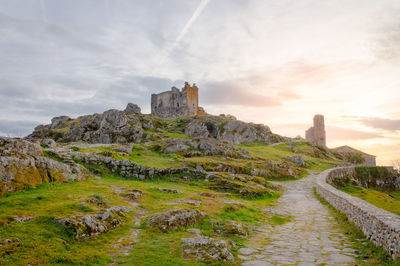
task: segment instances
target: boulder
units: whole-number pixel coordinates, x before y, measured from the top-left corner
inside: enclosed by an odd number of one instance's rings
[[[229,250],[231,246],[229,242],[221,240],[215,240],[209,237],[203,236],[198,236],[195,238],[182,238],[182,245],[183,251],[186,256],[193,257],[200,260],[206,260],[227,261],[234,261],[234,257]]]
[[[67,116],[58,116],[60,117],[55,117],[51,119],[51,123],[50,128],[53,129],[62,128],[65,122],[69,121],[71,118]]]
[[[31,157],[39,156],[43,156],[43,152],[41,147],[37,143],[33,143],[22,139],[16,138],[12,138],[0,137],[0,156],[10,156],[18,158],[25,158],[28,156],[33,156]]]
[[[223,134],[221,135],[221,139],[227,140],[233,144],[250,143],[258,141],[259,142],[264,142],[269,143],[271,142],[270,137],[272,135],[271,131],[267,126],[260,124],[245,123],[245,122],[237,120],[231,120],[227,122],[223,129]]]
[[[134,201],[143,196],[144,194],[144,192],[140,190],[135,189],[131,189],[124,194],[122,195],[127,199],[133,201]]]
[[[207,138],[209,136],[209,132],[206,125],[202,122],[196,121],[192,121],[186,126],[185,130],[185,134],[190,136],[193,137]]]
[[[302,156],[300,155],[297,155],[289,157],[286,158],[296,164],[296,166],[300,166],[302,167],[306,166],[306,164]]]
[[[169,193],[176,194],[181,194],[182,192],[178,190],[173,189],[157,188],[158,191]]]
[[[125,113],[121,111],[113,109],[111,109],[109,110],[104,112],[102,116],[100,124],[100,128],[117,127],[121,127],[126,125],[128,121],[128,118],[127,118]]]
[[[222,232],[226,235],[234,235],[243,237],[247,237],[248,234],[247,233],[246,227],[241,223],[236,221],[228,221],[222,228]]]
[[[86,179],[90,176],[89,172],[84,167],[73,162],[69,165],[44,156],[42,149],[38,144],[33,143],[20,139],[0,138],[0,195],[10,192],[22,190],[27,186],[34,187],[42,183],[46,183],[56,181],[61,182]]]
[[[94,205],[101,208],[107,208],[108,206],[108,205],[101,197],[97,196],[93,196],[86,200],[86,202]]]
[[[53,139],[47,138],[46,138],[42,140],[41,143],[43,145],[46,147],[50,148],[54,148],[56,147],[56,143]]]
[[[74,233],[76,238],[80,239],[98,235],[120,226],[128,220],[126,213],[132,211],[132,209],[128,207],[118,206],[107,209],[104,213],[71,216],[67,218],[54,218],[57,222],[65,226]]]
[[[125,108],[124,113],[130,115],[128,114],[136,115],[141,114],[141,108],[137,105],[132,103],[128,103],[127,107]]]
[[[152,228],[156,228],[160,230],[165,233],[171,231],[181,228],[186,228],[184,227],[192,226],[198,223],[205,217],[204,213],[196,210],[188,209],[170,209],[172,210],[167,210],[156,214],[150,217],[147,222],[147,225]]]

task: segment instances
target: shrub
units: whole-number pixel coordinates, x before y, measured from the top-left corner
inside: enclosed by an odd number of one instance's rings
[[[394,173],[390,171],[387,167],[371,167],[363,166],[359,166],[354,168],[359,178],[366,180],[371,178],[376,180],[377,179],[390,179],[394,177]]]
[[[345,161],[354,164],[361,164],[365,162],[365,157],[364,159],[360,153],[352,152],[350,152],[345,154]]]

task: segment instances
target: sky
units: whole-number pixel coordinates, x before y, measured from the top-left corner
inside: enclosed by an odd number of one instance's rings
[[[0,136],[26,136],[39,124],[48,124],[53,116],[66,115],[73,117],[112,109],[123,109],[129,101],[138,104],[144,113],[150,113],[150,94],[169,90],[172,86],[183,87],[184,81],[198,84],[200,103],[210,114],[232,114],[240,120],[268,125],[272,131],[289,137],[304,136],[304,131],[311,126],[314,114],[325,115],[328,147],[349,145],[375,155],[379,165],[389,165],[400,157],[400,1],[394,0],[145,0],[0,0]]]

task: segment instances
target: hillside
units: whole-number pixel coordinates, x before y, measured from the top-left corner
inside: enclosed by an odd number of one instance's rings
[[[281,193],[279,184],[269,182],[302,178],[310,171],[318,172],[342,163],[327,150],[311,145],[300,139],[292,139],[274,134],[267,126],[242,122],[229,115],[182,117],[167,120],[140,113],[140,108],[130,103],[124,111],[109,110],[101,114],[86,115],[73,119],[65,116],[53,118],[51,124],[38,126],[25,140],[20,139],[0,138],[0,203],[0,239],[5,243],[0,245],[0,264],[99,264],[122,263],[138,265],[156,263],[163,260],[164,265],[188,264],[207,264],[211,261],[224,261],[228,264],[236,264],[241,260],[238,256],[238,250],[247,246],[247,241],[261,224],[285,223],[290,217],[269,212],[266,208],[274,203]]]

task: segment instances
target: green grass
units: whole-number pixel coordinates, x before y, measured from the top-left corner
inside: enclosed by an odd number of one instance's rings
[[[124,153],[118,152],[115,147],[100,146],[96,147],[85,148],[81,148],[80,151],[86,153],[99,152],[108,153],[105,155],[110,156],[114,159],[119,160],[129,159],[131,161],[144,166],[151,167],[163,168],[176,167],[183,167],[186,165],[179,160],[181,156],[174,154],[165,154],[159,151],[153,151],[145,145],[141,144],[132,144],[132,151],[131,155]]]
[[[174,132],[175,133],[169,133],[163,134],[168,138],[178,138],[187,139],[191,138],[189,136],[182,133],[178,133]]]
[[[329,210],[334,217],[338,225],[338,228],[348,237],[352,244],[352,248],[356,249],[358,254],[357,258],[358,262],[362,265],[400,265],[400,261],[393,261],[389,254],[381,247],[376,247],[371,241],[367,239],[363,233],[353,222],[349,221],[346,215],[342,213],[337,210],[332,206],[324,199],[316,193],[315,186],[314,189],[314,194],[319,201],[324,205],[328,206]]]
[[[148,229],[144,226],[136,227],[133,220],[136,215],[137,207],[129,215],[132,219],[121,227],[83,241],[76,240],[73,234],[55,221],[53,217],[67,217],[71,215],[90,213],[96,213],[100,211],[97,207],[86,202],[88,198],[95,197],[103,200],[111,206],[131,206],[129,202],[115,190],[119,188],[144,190],[144,196],[139,201],[141,210],[145,210],[146,216],[166,209],[177,208],[196,208],[184,203],[173,205],[165,204],[174,200],[187,198],[199,200],[203,203],[197,209],[206,213],[209,221],[218,221],[237,220],[249,225],[268,222],[262,211],[263,207],[273,204],[277,197],[268,197],[256,199],[241,199],[231,195],[230,199],[243,201],[243,205],[238,211],[228,212],[223,197],[202,197],[196,194],[203,192],[212,192],[204,181],[187,183],[170,182],[166,180],[139,181],[120,177],[113,175],[106,175],[99,179],[91,179],[79,182],[42,184],[36,188],[32,188],[0,197],[0,239],[9,239],[20,238],[21,242],[6,245],[0,248],[0,265],[54,264],[67,265],[108,265],[114,260],[118,263],[132,265],[209,265],[211,262],[197,262],[183,258],[180,243],[180,238],[193,236],[184,230],[180,230],[165,234]],[[128,235],[132,228],[143,228],[139,241],[128,256],[113,256],[107,255],[115,251],[113,247],[119,239]],[[214,238],[234,240],[238,245],[243,246],[244,240],[236,237],[223,237],[206,229],[210,226],[206,223],[197,226]],[[13,216],[34,216],[35,219],[22,223],[18,223],[13,220]],[[173,194],[157,191],[157,187],[181,190],[183,194]],[[230,263],[214,263],[216,265],[230,265]],[[147,220],[143,218],[142,225]]]
[[[134,145],[133,147],[131,156],[129,156],[129,160],[136,163],[144,166],[153,167],[163,168],[174,167],[183,167],[185,164],[175,159],[181,158],[177,155],[169,154],[165,154],[161,152],[157,151],[153,151],[146,148],[138,145]]]
[[[314,157],[313,152],[313,147],[305,142],[295,142],[290,145],[297,150],[297,153],[293,152],[289,147],[289,145],[285,143],[274,146],[269,146],[268,144],[260,143],[242,144],[237,146],[246,150],[249,151],[252,156],[258,158],[265,160],[274,161],[287,161],[286,157],[289,157],[297,155],[302,155],[305,161],[308,166],[307,169],[313,171],[317,172],[321,172],[325,170],[333,167],[341,163],[341,161],[331,158],[325,159]],[[301,177],[307,175],[306,171],[300,178]]]
[[[369,189],[361,187],[357,187],[349,184],[344,187],[339,187],[337,188],[351,195],[362,199],[378,207],[398,215],[400,215],[400,191],[394,192],[383,192],[372,189]]]

